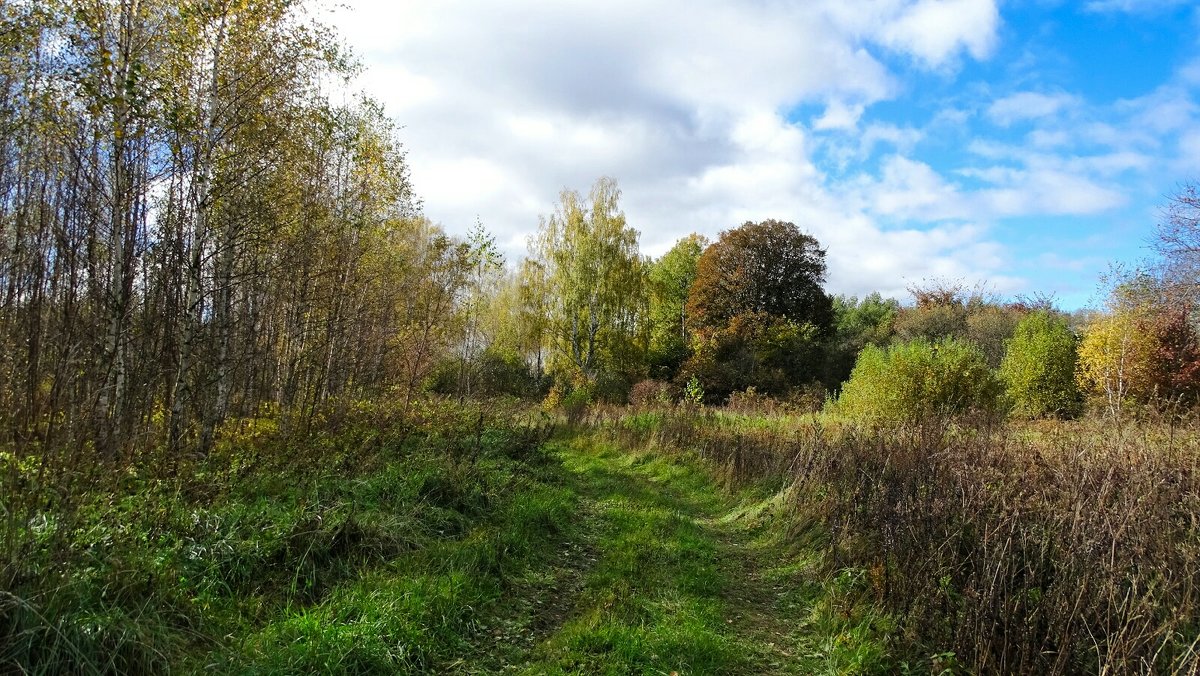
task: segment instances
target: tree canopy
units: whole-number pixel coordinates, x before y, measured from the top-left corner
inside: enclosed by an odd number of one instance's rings
[[[823,333],[831,326],[833,318],[832,301],[823,288],[826,276],[825,252],[814,237],[802,231],[793,223],[767,219],[758,223],[750,222],[722,233],[717,241],[708,247],[698,261],[696,279],[690,292],[687,307],[689,321],[698,332],[709,332],[725,328],[738,315],[763,313],[799,323],[810,323]]]
[[[688,295],[696,276],[698,262],[708,244],[707,238],[694,233],[681,239],[665,254],[650,266],[648,276],[650,296],[650,351],[649,360],[658,377],[671,378],[688,353],[690,336],[688,326],[687,303]]]
[[[553,354],[553,365],[560,371],[593,382],[602,370],[619,365],[627,366],[635,351],[640,325],[646,311],[646,268],[638,250],[638,232],[627,225],[618,204],[620,193],[615,180],[601,177],[592,188],[586,201],[577,191],[563,190],[556,212],[543,220],[532,254],[545,270],[545,304]]]

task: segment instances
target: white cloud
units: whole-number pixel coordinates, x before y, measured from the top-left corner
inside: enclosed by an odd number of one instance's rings
[[[815,130],[829,130],[833,129],[844,130],[853,130],[857,128],[858,122],[864,111],[864,106],[860,104],[856,105],[849,105],[841,101],[834,100],[829,102],[823,115],[812,123]]]
[[[1076,105],[1077,101],[1074,97],[1064,94],[1045,94],[1034,92],[1021,92],[997,100],[988,108],[988,117],[999,125],[1008,126],[1016,122],[1037,119],[1056,115]]]
[[[402,126],[416,189],[430,217],[461,233],[479,217],[514,257],[563,187],[585,190],[602,174],[619,179],[628,221],[642,231],[643,251],[660,255],[679,237],[695,230],[713,236],[748,219],[784,218],[812,231],[829,251],[831,289],[860,294],[875,290],[902,295],[905,282],[936,276],[989,280],[1005,290],[1022,282],[1000,274],[1008,253],[991,238],[989,224],[999,217],[1048,209],[1078,213],[1119,202],[1093,166],[1036,166],[1027,158],[997,158],[994,166],[1010,169],[968,177],[983,184],[969,186],[911,155],[936,125],[967,129],[974,123],[970,109],[948,108],[924,129],[870,120],[871,105],[903,92],[899,61],[947,73],[964,58],[984,59],[994,51],[1001,17],[993,0],[808,0],[790,3],[710,0],[614,1],[593,4],[516,0],[504,3],[463,0],[437,2],[361,0],[337,21],[369,67],[360,85],[383,100]],[[813,158],[816,148],[844,142],[844,157],[864,161],[882,147],[887,153],[876,176],[830,177]],[[1068,95],[1030,94],[1051,99],[1042,121],[1076,103]],[[994,119],[1030,119],[1027,106],[1006,112],[998,101],[988,113]],[[807,127],[792,117],[798,105],[824,111]],[[1070,148],[1069,139],[1042,136],[1045,150]],[[1055,192],[1078,191],[1078,199]]]
[[[1092,0],[1086,3],[1086,8],[1090,11],[1102,13],[1114,13],[1118,12],[1137,13],[1158,12],[1189,4],[1192,0]]]
[[[479,216],[502,242],[520,243],[565,186],[584,190],[600,175],[616,176],[625,190],[624,207],[631,223],[642,229],[644,249],[660,253],[678,236],[697,229],[711,235],[749,218],[786,217],[814,230],[832,248],[848,227],[856,235],[844,244],[857,251],[887,258],[891,233],[868,216],[840,205],[827,178],[813,165],[806,130],[784,117],[798,103],[820,103],[826,107],[818,128],[853,130],[867,106],[896,94],[895,76],[872,51],[880,48],[907,55],[931,68],[944,67],[964,53],[980,59],[992,48],[999,16],[991,0],[867,0],[857,3],[829,0],[789,4],[670,0],[654,3],[626,0],[598,4],[536,2],[399,2],[359,1],[336,20],[349,42],[362,52],[369,70],[360,85],[380,97],[402,125],[416,187],[430,215],[453,231],[465,229]],[[882,125],[868,128],[862,144],[890,143],[907,150],[917,132]],[[895,283],[872,275],[858,280],[864,288]],[[958,254],[941,248],[928,259]],[[880,275],[901,272],[875,265]]]
[[[907,7],[881,31],[884,43],[911,53],[929,65],[938,66],[964,47],[976,59],[986,58],[994,47],[1000,12],[992,0],[921,0]]]

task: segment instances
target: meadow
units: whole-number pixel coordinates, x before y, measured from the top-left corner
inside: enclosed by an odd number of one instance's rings
[[[405,124],[355,84],[361,65],[316,1],[14,0],[0,10],[0,362],[0,674],[306,673],[751,674],[780,673],[1200,673],[1200,304],[1200,188],[1185,182],[1167,199],[1153,244],[1159,258],[1103,277],[1092,308],[1060,303],[1006,271],[1004,298],[981,280],[929,279],[908,283],[909,299],[834,292],[879,288],[894,296],[905,282],[829,266],[863,259],[862,251],[825,248],[835,222],[789,222],[812,209],[728,189],[729,205],[693,221],[672,212],[673,241],[641,242],[656,222],[625,208],[617,178],[599,175],[586,191],[560,184],[601,169],[548,145],[573,169],[525,196],[493,191],[521,209],[443,225],[428,216],[410,171]],[[464,203],[478,190],[469,170],[443,199]],[[759,213],[777,203],[794,205],[794,214]],[[761,219],[724,223],[730,213]]]
[[[476,404],[427,399],[411,411],[364,404],[328,410],[315,428],[295,433],[264,419],[231,424],[212,454],[202,459],[144,458],[120,472],[75,473],[46,460],[4,458],[4,602],[0,606],[0,662],[20,673],[428,673],[1195,673],[1199,665],[1200,436],[1191,421],[1168,418],[1113,424],[1100,420],[1013,422],[957,419],[935,429],[869,429],[831,412],[801,412],[783,407],[593,406],[573,424],[519,402]]]

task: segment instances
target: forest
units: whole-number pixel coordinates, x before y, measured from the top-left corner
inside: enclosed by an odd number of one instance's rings
[[[828,293],[826,251],[806,227],[784,219],[731,224],[713,239],[692,233],[656,259],[644,255],[614,178],[565,189],[541,218],[523,259],[508,260],[482,222],[460,237],[425,217],[396,124],[379,103],[347,86],[360,67],[333,32],[293,0],[43,0],[0,3],[0,673],[41,673],[1196,673],[1200,668],[1200,340],[1197,306],[1200,191],[1185,185],[1168,200],[1154,236],[1156,257],[1135,269],[1116,267],[1099,284],[1099,308],[1065,312],[1051,295],[1005,299],[988,288],[940,278],[912,284],[906,299]]]

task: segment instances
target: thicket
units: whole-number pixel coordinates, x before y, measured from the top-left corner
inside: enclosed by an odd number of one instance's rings
[[[128,457],[151,445],[167,444],[174,453],[207,453],[225,420],[284,410],[301,424],[327,401],[416,390],[438,357],[464,336],[459,307],[482,255],[478,246],[448,237],[420,215],[394,125],[377,104],[329,86],[354,72],[353,61],[300,3],[278,0],[221,3],[162,0],[84,3],[50,0],[8,2],[0,8],[0,236],[0,446],[20,457],[36,453],[78,453],[77,462]]]
[[[972,414],[994,416],[1002,412],[1002,386],[990,368],[981,349],[972,343],[946,338],[934,343],[918,339],[884,348],[868,346],[860,353],[858,360],[836,403],[836,410],[846,417],[863,423],[920,426],[947,424],[954,417]]]
[[[1014,414],[1026,417],[1041,417],[1048,416],[1071,417],[1081,413],[1083,403],[1082,396],[1076,384],[1077,350],[1078,341],[1063,319],[1043,310],[1031,313],[1021,320],[1007,346],[999,371]]]

